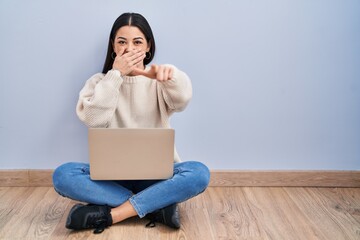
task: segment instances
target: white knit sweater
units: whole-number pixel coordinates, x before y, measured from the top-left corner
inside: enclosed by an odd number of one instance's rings
[[[174,112],[181,111],[186,107],[192,96],[192,89],[191,82],[187,75],[172,65],[174,69],[173,79],[162,82],[142,76],[120,76],[120,72],[116,70],[110,70],[107,74],[99,73],[94,75],[88,80],[83,88],[80,92],[76,111],[78,116],[88,127],[97,128],[170,128],[169,119]],[[174,161],[177,162],[181,161],[175,149]]]

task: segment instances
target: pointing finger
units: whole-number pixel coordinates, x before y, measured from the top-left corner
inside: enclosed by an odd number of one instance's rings
[[[162,81],[164,80],[164,66],[160,65],[158,68],[158,70],[156,76],[157,76],[157,80]]]
[[[133,75],[142,75],[152,79],[155,79],[156,77],[156,76],[155,72],[151,71],[153,70],[151,69],[148,71],[143,70],[138,68],[135,68],[132,72]]]
[[[174,71],[172,67],[170,67],[169,76],[168,75],[168,80],[171,80],[173,77],[173,71]]]

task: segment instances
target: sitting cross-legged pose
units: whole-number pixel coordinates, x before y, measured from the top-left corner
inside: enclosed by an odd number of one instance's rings
[[[169,119],[173,113],[184,110],[192,96],[192,86],[189,77],[182,71],[170,64],[145,66],[153,60],[155,52],[155,42],[152,31],[147,21],[142,15],[135,13],[124,13],[117,18],[112,27],[109,39],[107,55],[102,73],[97,73],[90,78],[80,92],[76,111],[78,116],[88,127],[95,128],[170,128]],[[73,162],[66,163],[56,168],[53,174],[53,184],[56,191],[63,196],[89,204],[77,204],[72,207],[67,218],[66,227],[75,230],[93,228],[95,233],[100,233],[107,227],[134,216],[145,217],[151,220],[147,226],[155,226],[155,221],[176,229],[180,228],[179,212],[177,204],[193,197],[203,192],[208,186],[210,175],[208,168],[202,163],[195,161],[189,161],[181,162],[175,149],[173,174],[171,178],[163,180],[125,180],[103,181],[90,179],[89,164]]]

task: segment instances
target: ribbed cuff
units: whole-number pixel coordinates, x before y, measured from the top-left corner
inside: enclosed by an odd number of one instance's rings
[[[121,75],[120,71],[113,69],[114,70],[109,70],[103,79],[103,81],[107,81],[111,82],[116,89],[118,89],[121,85],[123,81],[123,79]]]

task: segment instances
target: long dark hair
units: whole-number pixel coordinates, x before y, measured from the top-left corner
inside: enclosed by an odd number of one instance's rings
[[[151,62],[155,54],[155,40],[150,26],[146,19],[140,14],[136,13],[124,13],[118,17],[114,23],[111,30],[109,40],[108,46],[107,53],[103,69],[103,73],[106,74],[112,67],[114,60],[112,57],[113,49],[113,45],[116,34],[119,28],[123,26],[134,26],[140,29],[140,30],[145,36],[147,43],[150,44],[149,57],[147,56],[143,61],[145,66],[146,65]]]

